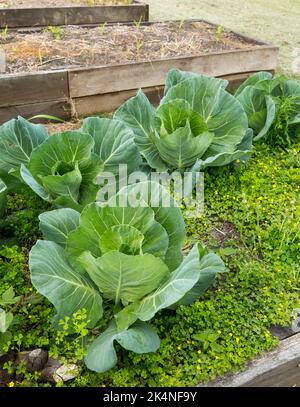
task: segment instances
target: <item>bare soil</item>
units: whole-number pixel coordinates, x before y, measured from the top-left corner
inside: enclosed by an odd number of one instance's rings
[[[46,123],[45,126],[47,128],[50,135],[61,132],[67,131],[71,131],[78,130],[82,125],[82,121],[80,120],[74,120],[76,121],[72,121],[61,123]]]
[[[164,22],[144,26],[134,25],[130,26],[122,24],[110,26],[102,26],[91,28],[74,26],[62,27],[49,27],[45,29],[11,31],[5,40],[0,41],[5,52],[7,65],[6,72],[10,73],[25,72],[105,65],[132,62],[141,62],[171,57],[198,55],[200,53],[205,53],[229,50],[236,50],[253,46],[253,42],[246,40],[230,31],[225,31],[220,34],[215,26],[202,22]]]
[[[131,4],[134,0],[0,0],[0,8],[38,8],[66,7],[79,6],[93,6],[114,5],[126,5]]]

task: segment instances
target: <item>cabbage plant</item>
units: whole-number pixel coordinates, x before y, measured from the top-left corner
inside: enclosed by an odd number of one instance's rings
[[[40,214],[40,224],[45,240],[39,240],[30,252],[29,262],[32,282],[35,288],[55,306],[57,314],[53,322],[57,325],[59,320],[74,313],[82,308],[86,309],[90,328],[97,327],[103,316],[104,309],[107,314],[110,309],[114,316],[107,329],[89,344],[85,360],[88,367],[96,372],[103,372],[115,366],[117,359],[114,343],[115,340],[125,349],[138,353],[155,352],[159,346],[159,339],[154,329],[148,323],[160,310],[190,303],[198,299],[213,282],[217,273],[225,270],[223,262],[217,255],[195,245],[184,258],[182,252],[185,235],[185,227],[182,214],[175,201],[159,183],[141,182],[121,189],[107,204],[93,203],[85,207],[81,214],[74,209],[63,208]],[[164,206],[163,202],[169,202],[169,207]],[[154,197],[156,204],[151,206]]]
[[[194,166],[199,170],[212,166],[220,166],[228,164],[237,159],[248,159],[252,145],[252,132],[248,130],[248,121],[246,113],[238,100],[225,90],[228,82],[224,80],[171,69],[166,80],[165,95],[157,109],[154,108],[141,90],[135,96],[124,103],[116,112],[114,117],[122,121],[132,129],[135,134],[135,140],[143,157],[149,166],[159,171],[165,171],[169,169],[187,170]]]
[[[300,138],[300,84],[295,80],[288,79],[282,75],[273,77],[271,73],[265,72],[260,72],[253,75],[240,86],[236,92],[236,96],[244,108],[248,116],[249,126],[254,130],[254,140],[266,139],[273,144],[289,145]]]
[[[20,176],[20,168],[22,164],[26,164],[29,162],[29,158],[33,150],[47,139],[48,135],[47,130],[41,125],[36,125],[29,122],[21,117],[17,117],[19,118],[11,120],[0,126],[0,217],[4,211],[6,200],[6,193],[14,191],[21,191],[24,186]]]
[[[84,120],[82,128],[78,131],[68,131],[55,134],[48,138],[31,152],[28,162],[21,165],[21,175],[24,182],[38,195],[43,199],[59,207],[67,207],[80,210],[89,203],[95,201],[99,186],[96,178],[107,171],[117,175],[119,168],[119,164],[127,164],[128,172],[135,170],[140,165],[140,156],[134,140],[132,131],[119,121],[103,118],[92,117]]]

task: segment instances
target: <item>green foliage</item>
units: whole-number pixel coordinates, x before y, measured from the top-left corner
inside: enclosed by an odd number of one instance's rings
[[[1,31],[1,37],[4,42],[6,42],[8,33],[8,26],[6,25]]]
[[[64,32],[64,31],[61,27],[55,26],[49,26],[46,28],[46,32],[47,30],[55,40],[61,40],[62,36]]]
[[[269,72],[259,72],[251,77],[242,84],[236,92],[236,96],[243,106],[248,116],[249,126],[254,130],[254,140],[267,139],[270,144],[274,146],[290,146],[300,138],[300,84],[295,80],[289,79],[282,75],[273,77]]]
[[[81,362],[84,358],[91,368],[102,373],[91,372],[80,362],[81,375],[68,385],[73,386],[188,386],[207,381],[243,367],[246,362],[279,343],[268,331],[272,325],[290,325],[292,310],[299,307],[300,273],[300,190],[299,167],[300,146],[296,137],[299,130],[298,96],[294,97],[297,82],[270,78],[269,74],[261,73],[243,85],[236,96],[245,95],[246,105],[256,98],[252,113],[246,109],[250,124],[256,136],[267,137],[268,144],[260,143],[255,146],[252,160],[245,165],[238,165],[251,150],[251,132],[234,149],[245,154],[234,158],[235,166],[209,169],[205,174],[206,196],[205,213],[197,218],[185,220],[187,236],[184,244],[183,237],[174,239],[181,244],[169,252],[172,233],[159,234],[158,245],[148,254],[143,246],[144,231],[120,228],[119,224],[111,224],[108,231],[93,236],[88,225],[97,226],[97,216],[90,217],[70,209],[48,212],[41,216],[41,227],[46,239],[37,243],[35,257],[35,286],[47,288],[47,296],[59,311],[55,321],[58,332],[52,326],[54,312],[50,303],[32,288],[28,267],[28,250],[40,235],[37,216],[50,208],[50,204],[29,195],[8,194],[5,217],[0,220],[0,348],[1,352],[26,350],[39,347],[49,348],[51,354],[64,361]],[[0,201],[6,200],[5,184],[10,193],[20,181],[19,172],[21,164],[28,166],[32,152],[31,142],[20,143],[20,127],[25,126],[34,137],[37,151],[47,138],[43,131],[41,138],[37,135],[40,129],[20,119],[0,127],[0,175],[2,179]],[[229,272],[218,276],[211,290],[207,291],[200,301],[186,297],[169,300],[176,291],[185,290],[184,284],[177,284],[177,277],[194,278],[193,267],[205,269],[205,257],[216,272],[217,255],[196,250],[200,242],[223,258]],[[174,103],[171,99],[166,111],[176,110],[176,122],[169,121],[164,108],[159,109],[154,124],[165,137],[170,136],[174,123],[181,129],[204,129],[205,123],[192,113],[182,101]],[[131,272],[143,256],[147,267],[149,255],[155,257],[155,272],[162,276],[154,292],[133,292]],[[173,71],[166,83],[166,95],[183,88],[188,81],[197,82],[195,74]],[[76,290],[71,286],[57,295],[49,275],[62,276],[66,269],[73,277],[76,269]],[[101,161],[101,141],[97,145],[100,119],[88,120],[80,131],[93,138]],[[40,379],[38,374],[28,374],[21,363],[17,368],[20,377],[18,385],[36,386]],[[87,293],[95,292],[93,306],[83,307],[89,302],[76,299],[77,287],[83,282]],[[117,291],[110,278],[121,271],[128,278]],[[153,159],[156,163],[168,155],[168,148],[159,147],[148,160]],[[6,150],[7,140],[14,143],[17,160],[12,163]],[[233,152],[223,152],[220,161],[213,156],[205,159],[208,167],[213,161],[221,165]],[[196,298],[200,296],[213,281],[207,279],[196,287]],[[147,117],[145,131],[149,133],[153,108],[141,112]],[[155,222],[164,228],[162,219],[153,209]],[[54,167],[58,171],[69,169],[65,162]],[[203,169],[203,162],[197,159],[194,170]],[[181,259],[181,248],[191,253]],[[154,332],[142,321],[150,320]],[[111,168],[117,168],[118,160],[110,162]],[[147,287],[153,289],[151,275],[150,275]],[[161,341],[159,350],[154,353],[158,343],[158,334]],[[174,225],[180,226],[179,217],[175,217]],[[104,280],[102,269],[110,271]],[[180,115],[184,116],[185,126],[181,126]],[[9,363],[4,367],[9,371],[14,368]],[[219,96],[225,86],[219,84]],[[158,236],[153,227],[153,239]],[[286,149],[276,148],[283,143]],[[123,348],[139,352],[126,352]],[[130,145],[135,146],[130,135]],[[126,154],[126,147],[119,152]]]
[[[195,165],[197,171],[206,167],[227,165],[237,159],[248,158],[252,145],[252,135],[248,130],[248,119],[242,106],[234,97],[224,90],[229,82],[223,80],[173,69],[169,73],[166,80],[165,95],[157,109],[152,106],[144,93],[140,90],[137,95],[124,103],[116,112],[114,117],[122,121],[132,129],[135,135],[135,141],[139,149],[149,166],[159,171],[177,169],[182,170],[190,168]]]
[[[17,244],[21,247],[30,248],[36,241],[36,240],[40,235],[38,218],[39,214],[49,209],[50,205],[44,202],[36,196],[31,196],[27,194],[22,195],[10,194],[8,197],[6,215],[8,215],[0,220],[0,245],[12,245]]]
[[[58,133],[50,137],[31,153],[27,166],[21,164],[21,175],[24,182],[39,196],[46,201],[50,202],[59,207],[66,207],[81,211],[85,205],[95,201],[99,187],[97,183],[97,178],[102,172],[109,171],[115,174],[119,168],[119,163],[128,164],[128,173],[139,167],[140,159],[137,148],[134,143],[132,131],[117,120],[94,118],[86,119],[81,130]]]
[[[116,197],[111,198],[115,205],[100,206],[96,204],[89,204],[81,214],[69,208],[47,212],[40,215],[41,227],[46,240],[39,240],[30,252],[29,264],[33,284],[37,290],[52,302],[56,309],[55,326],[61,318],[70,317],[84,305],[86,309],[89,329],[96,327],[103,315],[103,307],[111,306],[115,317],[107,329],[89,346],[85,360],[89,368],[98,372],[103,372],[112,368],[117,362],[117,357],[114,347],[114,340],[124,348],[139,353],[154,352],[159,346],[159,339],[150,326],[144,323],[153,318],[157,312],[183,300],[186,305],[199,298],[214,281],[216,273],[224,272],[224,264],[217,255],[198,250],[197,244],[183,260],[182,247],[185,233],[182,213],[167,191],[157,183],[142,182],[120,190]],[[137,196],[145,205],[129,206]],[[154,207],[149,206],[153,195],[159,199],[158,205]],[[170,202],[171,207],[164,207],[162,202]]]
[[[140,156],[134,141],[134,136],[130,129],[118,121],[104,118],[91,118],[84,120],[82,129],[78,131],[71,131],[56,134],[49,138],[46,128],[41,125],[34,125],[21,117],[9,121],[0,127],[0,216],[4,213],[7,192],[24,192],[24,184],[44,200],[60,207],[70,207],[81,211],[86,204],[95,201],[99,186],[96,179],[102,172],[109,171],[116,175],[120,164],[127,164],[128,173],[138,169],[140,162]]]
[[[20,168],[22,164],[27,164],[31,153],[36,147],[45,141],[48,136],[47,130],[43,126],[31,124],[31,123],[19,116],[18,119],[14,119],[7,122],[0,126],[0,179],[1,183],[0,190],[0,211],[2,215],[3,213],[5,205],[5,192],[16,192],[23,188],[22,181],[20,175]]]
[[[216,40],[217,42],[221,42],[224,31],[224,27],[219,25],[216,30]]]
[[[98,374],[82,367],[81,375],[67,385],[74,386],[133,386],[156,385],[161,386],[194,385],[242,368],[246,361],[274,347],[279,342],[270,335],[268,328],[275,324],[290,325],[292,309],[299,308],[300,271],[299,236],[299,160],[300,144],[286,151],[278,150],[260,143],[255,149],[252,161],[246,166],[227,167],[218,171],[210,170],[206,175],[206,213],[197,219],[186,219],[189,246],[201,240],[221,255],[230,271],[218,278],[214,288],[207,293],[202,301],[197,301],[189,306],[180,306],[176,311],[166,310],[157,314],[151,321],[161,339],[160,349],[156,353],[140,355],[124,351],[116,344],[119,360],[117,367],[109,372]],[[20,252],[17,248],[9,248],[1,251],[0,262],[0,295],[10,287],[14,287],[16,295],[23,297],[14,310],[13,338],[5,349],[25,350],[40,347],[49,348],[52,355],[66,361],[75,362],[82,359],[87,351],[82,349],[82,342],[89,343],[92,339],[86,332],[88,319],[85,312],[81,311],[60,326],[65,328],[55,332],[51,323],[54,309],[32,289],[27,268],[27,251]],[[14,215],[25,203],[24,198],[17,196],[9,199],[9,214]],[[107,309],[96,332],[103,332],[113,315],[112,310]],[[38,378],[31,377],[23,383],[32,386],[37,385]],[[37,202],[29,200],[27,209],[35,211]],[[36,214],[32,213],[29,222],[36,224]]]

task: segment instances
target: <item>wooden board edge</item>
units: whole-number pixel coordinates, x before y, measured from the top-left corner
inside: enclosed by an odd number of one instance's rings
[[[123,103],[131,97],[135,96],[138,90],[137,88],[134,89],[117,92],[87,96],[72,99],[76,117],[112,112],[116,109]],[[234,75],[227,75],[221,76],[219,77],[229,81],[228,89],[229,91],[233,91],[250,76],[257,72],[255,71],[245,73],[241,73]],[[164,85],[156,86],[142,89],[150,101],[155,106],[157,106],[163,96],[164,89]],[[275,71],[268,71],[272,73]]]
[[[252,71],[275,70],[277,65],[277,59],[278,53],[277,49],[270,46],[264,46],[232,51],[228,51],[205,54],[201,54],[194,56],[186,56],[146,62],[119,64],[106,66],[72,69],[68,71],[70,96],[71,98],[88,96],[95,94],[129,90],[133,88],[135,82],[137,87],[144,87],[159,86],[164,84],[166,75],[171,68],[175,68],[213,76],[227,75]],[[222,66],[216,62],[220,57],[223,62]],[[111,82],[109,87],[105,74]],[[146,74],[147,81],[144,80]],[[114,83],[112,78],[116,78]],[[223,64],[226,59],[227,63]]]
[[[119,92],[115,92],[72,99],[73,109],[74,115],[77,117],[92,115],[97,114],[109,113],[115,110],[123,103],[131,97],[136,96],[137,89],[128,90]],[[144,93],[145,93],[149,100],[153,105],[158,105],[163,95],[164,86],[157,86],[155,87],[143,88]]]
[[[123,23],[132,22],[140,16],[142,22],[147,22],[149,19],[149,5],[144,3],[134,3],[129,5],[111,6],[94,6],[58,7],[50,7],[40,8],[42,7],[15,9],[0,9],[0,28],[3,28],[7,26],[10,28],[25,28],[29,26],[42,27],[49,25],[57,25],[61,26],[66,25],[82,25],[86,24],[90,25],[103,23],[105,21],[112,23]],[[88,19],[83,16],[82,20],[72,21],[68,16],[77,10],[76,16],[81,13],[90,15]],[[43,23],[42,19],[37,18],[40,14],[42,17],[47,16],[47,23]],[[28,24],[28,16],[34,20],[34,24]],[[102,12],[106,16],[112,14],[107,18],[101,17]],[[126,15],[125,19],[122,15],[126,12]],[[96,7],[98,13],[94,13]]]
[[[287,387],[300,386],[300,332],[281,341],[278,347],[271,351],[266,353],[249,363],[246,369],[239,373],[228,376],[218,381],[212,382],[207,385],[199,385],[199,387],[275,387],[280,386]]]
[[[72,107],[68,99],[63,99],[59,100],[46,101],[38,103],[26,104],[4,107],[0,107],[0,125],[20,115],[21,116],[27,119],[36,115],[42,114],[55,116],[65,120],[70,119],[72,115]],[[50,120],[47,120],[40,119],[35,122],[43,123]]]
[[[51,100],[56,100],[64,98],[69,98],[69,89],[68,74],[66,70],[61,70],[57,71],[45,71],[33,73],[21,74],[4,74],[0,75],[0,93],[2,97],[0,101],[0,107],[6,107],[25,104],[31,104],[35,102],[45,102]],[[42,84],[46,84],[47,86],[43,88]]]

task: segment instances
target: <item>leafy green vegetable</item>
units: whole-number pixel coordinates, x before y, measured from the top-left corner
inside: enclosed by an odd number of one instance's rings
[[[48,135],[46,128],[41,125],[36,125],[29,122],[22,117],[18,117],[18,119],[11,120],[1,126],[0,127],[0,175],[3,180],[9,179],[17,174],[21,164],[28,164],[32,151],[47,139]]]
[[[104,309],[110,308],[115,315],[111,325],[88,349],[86,359],[87,364],[91,369],[102,372],[114,366],[117,360],[113,345],[114,339],[126,349],[139,353],[156,351],[160,342],[150,327],[140,321],[149,321],[160,310],[174,305],[183,300],[186,305],[200,297],[214,280],[217,273],[225,271],[224,263],[216,255],[208,254],[194,246],[189,255],[182,259],[182,253],[185,231],[183,216],[174,199],[159,183],[142,182],[124,188],[104,206],[93,203],[87,206],[80,214],[73,209],[63,208],[40,215],[40,225],[46,240],[37,242],[31,251],[29,260],[32,282],[36,289],[53,303],[57,311],[55,322],[71,315],[82,308],[86,308],[90,327],[94,327],[100,322]],[[167,199],[170,206],[164,207]]]
[[[116,341],[124,348],[139,354],[154,352],[159,348],[160,341],[156,333],[152,330],[150,326],[138,321],[130,328],[120,332],[118,331],[114,321],[113,321],[105,332],[104,332],[96,339],[94,341],[89,348],[88,354],[85,360],[89,369],[99,372],[104,372],[114,367],[117,362],[117,355],[112,342]]]
[[[15,296],[15,293],[13,287],[10,286],[2,295],[0,298],[0,305],[3,306],[12,305],[16,303],[20,300],[21,297],[19,296]]]
[[[6,205],[7,187],[5,183],[0,179],[0,217],[2,217],[4,213]]]
[[[78,310],[83,308],[87,309],[90,325],[94,326],[101,317],[103,312],[102,307],[102,299],[98,291],[86,276],[77,272],[69,264],[63,248],[59,245],[51,241],[38,241],[31,251],[29,260],[32,277],[32,282],[35,287],[55,305],[57,312],[57,320],[66,316],[70,316]]]
[[[137,94],[122,105],[115,114],[115,118],[120,119],[130,127],[135,134],[135,141],[139,149],[149,166],[159,171],[164,171],[168,169],[177,169],[182,170],[190,168],[197,163],[198,170],[210,166],[226,165],[238,158],[248,157],[251,150],[251,143],[244,149],[244,138],[250,138],[251,133],[247,132],[248,126],[247,116],[242,106],[236,98],[225,91],[227,81],[210,77],[175,70],[171,70],[166,81],[165,95],[157,109],[152,106],[141,89]]]
[[[10,312],[5,312],[1,307],[0,310],[0,335],[6,333],[11,324],[13,320],[13,314]]]
[[[243,106],[248,116],[249,126],[254,130],[254,140],[264,139],[268,139],[271,144],[276,145],[290,145],[299,139],[300,135],[300,85],[297,81],[287,79],[284,75],[272,77],[271,73],[265,72],[259,72],[244,82],[236,92],[236,96]]]
[[[27,166],[23,163],[21,167],[21,174],[24,182],[38,195],[43,199],[54,204],[59,207],[68,207],[81,211],[85,205],[95,201],[99,186],[96,181],[98,176],[107,171],[117,174],[120,164],[128,164],[128,171],[130,172],[136,169],[140,163],[140,158],[131,130],[118,121],[96,117],[85,119],[82,128],[78,131],[61,132],[51,136],[32,152]]]
[[[30,156],[33,150],[47,139],[48,135],[47,131],[43,126],[33,124],[20,117],[16,119],[11,120],[0,126],[0,216],[3,215],[6,205],[6,193],[13,191],[13,192],[20,191],[24,186],[24,185],[20,176],[20,168],[22,164],[26,164],[29,162]]]

